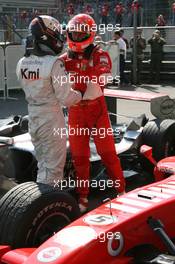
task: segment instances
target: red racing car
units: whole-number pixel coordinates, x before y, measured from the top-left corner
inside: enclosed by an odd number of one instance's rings
[[[175,231],[174,227],[175,219],[175,215],[173,212],[175,209],[175,157],[172,157],[164,159],[156,164],[155,171],[155,177],[158,173],[165,177],[171,174],[171,176],[163,180],[132,191],[112,200],[108,200],[104,204],[92,211],[84,215],[54,235],[43,244],[37,248],[30,247],[13,249],[8,245],[4,245],[0,246],[0,264],[39,264],[43,263],[60,264],[75,264],[90,263],[97,264],[101,263],[112,264],[116,263],[123,264],[136,263],[134,264],[159,263],[166,264],[175,263],[175,246],[173,242],[175,237]],[[142,146],[142,151],[154,163],[150,148]],[[9,224],[9,231],[16,232],[14,231]]]
[[[0,163],[0,195],[3,196],[0,201],[0,244],[9,244],[12,248],[31,247],[38,247],[46,241],[55,233],[79,217],[80,215],[76,199],[71,195],[74,194],[74,188],[67,188],[61,192],[59,188],[52,189],[50,186],[34,183],[37,171],[37,165],[33,146],[30,140],[30,136],[27,132],[27,118],[18,118],[6,126],[0,129]],[[129,125],[118,126],[115,121],[113,127],[116,132],[115,136],[116,142],[116,148],[119,154],[126,179],[127,185],[127,191],[136,187],[150,183],[156,180],[160,180],[171,173],[166,170],[167,174],[162,176],[158,170],[154,178],[152,171],[153,165],[141,155],[139,150],[141,145],[147,144],[153,147],[153,155],[157,162],[162,158],[169,156],[175,155],[175,120],[174,101],[166,95],[151,93],[150,94],[133,92],[127,92],[109,89],[105,91],[107,97],[133,100],[146,101],[150,102],[150,109],[155,118],[149,121],[144,115],[131,121]],[[104,185],[96,184],[100,187],[104,187],[100,190],[100,194],[97,198],[93,193],[93,208],[103,201],[107,197],[111,198],[117,196],[110,188],[106,194],[105,182],[107,175],[94,146],[91,141],[91,151],[92,155],[90,159],[92,168],[91,175],[96,183],[102,183]],[[65,179],[68,180],[74,178],[74,172],[69,151],[65,168]],[[115,102],[110,102],[110,106],[116,107]],[[109,107],[109,112],[113,110]]]

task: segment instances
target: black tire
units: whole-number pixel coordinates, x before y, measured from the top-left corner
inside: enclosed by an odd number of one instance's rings
[[[28,127],[29,119],[28,115],[24,116],[23,116],[20,123],[20,131],[23,133],[27,133],[28,131]]]
[[[15,179],[18,184],[31,181],[36,181],[38,167],[37,169],[37,161],[35,157],[31,152],[19,149],[14,149],[16,148],[12,149],[11,150],[11,155],[12,161],[14,165]]]
[[[163,158],[170,156],[175,155],[175,121],[170,119],[162,120],[164,121],[159,120],[155,120],[149,121],[145,126],[142,133],[142,144],[150,145],[153,149],[153,157],[158,161]]]
[[[39,184],[32,182],[28,182],[19,185],[12,189],[4,195],[0,201],[0,244],[8,244],[12,246],[12,248],[25,247],[35,247],[41,244],[56,232],[80,216],[79,208],[77,203],[71,195],[65,192],[58,190],[58,188],[53,189],[52,187],[44,184]]]

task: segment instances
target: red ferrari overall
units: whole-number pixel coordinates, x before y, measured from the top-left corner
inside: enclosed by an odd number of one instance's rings
[[[112,80],[111,71],[111,61],[109,55],[98,46],[94,46],[93,44],[95,33],[92,29],[95,22],[89,15],[84,14],[80,14],[71,19],[68,24],[67,36],[69,51],[61,57],[64,61],[66,70],[70,73],[75,83],[73,88],[80,91],[84,94],[81,102],[69,108],[69,128],[71,132],[69,135],[70,147],[77,177],[77,190],[80,196],[79,206],[85,204],[84,209],[87,205],[87,198],[89,190],[89,176],[90,164],[89,160],[90,156],[90,148],[89,146],[90,136],[92,136],[94,140],[98,154],[101,156],[102,161],[106,168],[109,175],[113,181],[113,185],[119,193],[123,192],[125,189],[125,182],[119,159],[116,153],[115,145],[104,96],[103,92],[103,88],[108,81]]]
[[[78,53],[73,56],[69,56],[65,53],[62,57],[65,63],[65,69],[75,75],[76,74],[77,79],[75,87],[77,89],[85,92],[83,99],[80,103],[74,105],[69,108],[69,127],[71,132],[76,132],[69,135],[70,147],[76,171],[77,178],[79,182],[83,180],[86,182],[89,178],[90,162],[89,163],[90,153],[90,149],[89,145],[90,135],[92,135],[99,155],[101,156],[102,161],[107,169],[108,174],[114,182],[114,187],[118,187],[117,189],[119,193],[124,191],[125,187],[125,183],[119,159],[116,153],[113,137],[105,100],[103,93],[103,84],[100,86],[100,76],[109,76],[111,68],[111,61],[107,52],[103,51],[99,47],[95,47],[93,50],[89,59],[85,59],[83,53]],[[80,196],[87,196],[89,191],[88,184],[85,186],[80,186],[77,188]],[[81,83],[79,76],[88,76],[89,80],[98,79],[98,83]]]

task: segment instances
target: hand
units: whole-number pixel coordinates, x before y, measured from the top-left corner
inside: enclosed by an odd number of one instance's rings
[[[72,86],[73,89],[79,91],[84,94],[87,88],[87,87],[86,83],[74,83]]]

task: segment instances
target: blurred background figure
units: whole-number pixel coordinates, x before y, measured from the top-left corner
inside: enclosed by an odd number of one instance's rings
[[[73,17],[75,12],[74,7],[72,3],[69,3],[67,7],[67,11],[68,19],[71,19]]]
[[[124,30],[122,29],[120,29],[121,38],[125,41],[126,47],[128,50],[129,48],[129,43],[127,39],[127,38],[124,37]]]
[[[142,29],[137,29],[136,34],[136,48],[137,64],[137,84],[141,84],[141,76],[142,64],[144,57],[144,50],[146,47],[146,42],[145,38],[142,37]],[[134,38],[131,38],[130,42],[130,46],[133,50],[134,42]],[[131,72],[131,82],[133,82],[132,78],[133,74],[133,68],[132,66]],[[132,59],[132,64],[133,66],[133,58],[134,54],[132,49],[131,61]]]
[[[21,22],[22,28],[26,28],[27,26],[27,24],[28,20],[27,22],[28,15],[26,11],[27,10],[23,10],[21,13]]]
[[[129,82],[126,79],[124,71],[125,71],[125,67],[126,53],[126,44],[122,37],[121,36],[121,32],[119,28],[115,30],[113,37],[114,41],[116,41],[117,42],[119,46],[120,58],[120,85],[124,85],[125,84]]]
[[[134,10],[136,10],[137,16],[137,27],[139,27],[141,23],[141,7],[142,7],[138,0],[134,0],[132,3],[131,8],[132,17],[131,18],[131,26],[133,26],[134,20]]]
[[[85,7],[84,13],[93,17],[94,15],[94,10],[90,4],[87,4]]]
[[[107,25],[108,23],[109,10],[109,6],[106,2],[101,8],[101,23]]]
[[[4,33],[4,40],[5,44],[7,42],[12,42],[13,40],[13,20],[11,16],[6,14],[1,17]]]
[[[165,26],[166,24],[164,17],[162,14],[159,14],[156,20],[157,24],[156,22],[156,26]]]
[[[115,20],[116,24],[118,24],[121,28],[122,24],[123,14],[125,10],[124,6],[123,6],[122,2],[118,2],[120,3],[117,3],[114,9],[115,16]]]
[[[161,13],[160,16],[159,14],[156,20],[156,26],[159,30],[162,36],[165,38],[166,35],[164,27],[166,26],[166,22],[164,17]]]
[[[172,4],[172,25],[175,26],[175,2],[173,3]]]
[[[155,30],[155,31],[153,34],[152,38],[148,40],[148,44],[150,44],[151,48],[151,53],[150,70],[150,82],[159,83],[160,81],[160,73],[161,63],[163,56],[163,46],[164,46],[166,42],[165,39],[161,37],[160,32],[159,30]]]

